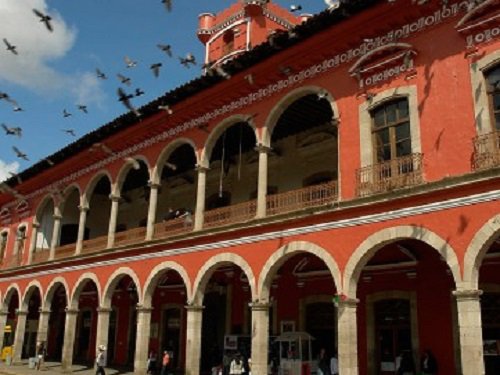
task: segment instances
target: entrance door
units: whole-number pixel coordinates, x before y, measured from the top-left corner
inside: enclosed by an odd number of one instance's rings
[[[330,302],[317,302],[315,303],[308,303],[306,307],[306,311],[305,328],[308,333],[314,337],[312,344],[313,357],[316,358],[319,354],[321,348],[325,349],[328,356],[332,356],[336,351],[336,314],[334,305]]]
[[[164,310],[163,319],[163,325],[162,346],[163,350],[169,351],[171,362],[171,368],[178,368],[179,363],[180,343],[181,314],[181,310],[177,307],[172,308],[168,308]]]
[[[407,355],[411,359],[413,354],[411,331],[410,301],[406,299],[388,299],[379,301],[375,303],[375,326],[376,348],[378,368],[379,375],[395,375],[402,355]]]

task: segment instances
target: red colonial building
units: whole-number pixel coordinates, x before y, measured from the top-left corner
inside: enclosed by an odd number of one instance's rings
[[[500,60],[499,0],[470,1],[352,0],[314,16],[297,16],[266,0],[244,0],[217,15],[201,14],[198,36],[207,48],[204,75],[140,108],[141,118],[129,112],[49,157],[55,164],[39,163],[20,173],[21,182],[11,178],[0,196],[0,331],[4,346],[13,346],[15,363],[34,355],[37,342],[47,342],[48,359],[62,362],[63,369],[94,359],[97,345],[106,345],[109,366],[133,366],[136,373],[144,373],[149,351],[171,350],[174,370],[192,375],[209,373],[233,349],[252,359],[252,375],[316,373],[314,362],[286,370],[276,337],[289,330],[312,335],[312,358],[324,347],[329,355],[338,354],[341,375],[395,374],[399,354],[406,353],[419,371],[421,353],[429,348],[439,363],[439,374],[498,374],[500,352]]]

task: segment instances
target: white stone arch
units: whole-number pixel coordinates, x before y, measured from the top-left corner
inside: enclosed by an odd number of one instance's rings
[[[187,272],[183,266],[176,262],[170,261],[165,261],[156,266],[150,273],[144,285],[143,292],[142,303],[144,307],[149,308],[151,307],[153,294],[155,289],[157,285],[158,279],[162,276],[165,271],[172,270],[178,273],[181,277],[185,286],[186,290],[186,297],[189,302],[192,295],[191,282],[189,276]]]
[[[133,165],[129,162],[125,161],[117,175],[115,183],[112,186],[112,194],[118,196],[119,196],[122,189],[123,184],[127,176],[131,169],[133,169]],[[151,169],[149,161],[147,157],[143,155],[136,155],[131,157],[139,162],[143,162],[145,164],[148,171],[148,181],[152,180],[151,179]]]
[[[96,300],[101,301],[102,291],[101,285],[99,279],[95,273],[88,272],[81,275],[78,279],[74,285],[72,290],[70,300],[69,298],[70,303],[68,307],[71,309],[78,309],[79,298],[81,293],[87,282],[91,281],[95,284],[97,291],[98,296]]]
[[[110,190],[112,193],[113,181],[112,176],[108,170],[102,170],[95,174],[92,178],[87,185],[82,195],[81,204],[85,207],[89,207],[91,196],[93,195],[95,187],[102,177],[107,177],[110,186]]]
[[[192,147],[194,156],[196,160],[196,164],[200,163],[199,162],[196,143],[192,139],[184,137],[181,137],[169,143],[161,152],[157,159],[156,163],[153,168],[151,174],[151,182],[155,184],[160,183],[161,175],[164,165],[168,160],[173,152],[174,152],[180,147],[186,144]]]
[[[32,280],[27,286],[25,289],[21,304],[20,309],[27,311],[29,305],[29,301],[35,291],[38,290],[40,297],[40,306],[44,305],[43,304],[43,298],[44,294],[42,286],[38,280]]]
[[[254,122],[249,115],[237,114],[229,117],[225,119],[215,126],[215,127],[211,132],[206,141],[200,157],[200,162],[201,166],[205,167],[209,167],[209,163],[212,152],[215,145],[218,140],[225,130],[238,123],[242,122],[247,123],[250,128],[253,129],[256,141],[257,144],[259,139],[257,128]]]
[[[78,191],[79,200],[77,204],[81,204],[82,192],[81,188],[80,188],[79,184],[75,183],[72,183],[64,189],[62,195],[61,200],[59,204],[59,209],[61,213],[63,213],[68,199],[75,189]]]
[[[335,286],[339,295],[342,291],[342,280],[340,270],[337,263],[330,253],[325,249],[311,242],[305,241],[293,241],[281,247],[270,256],[266,262],[260,273],[258,283],[258,297],[260,300],[265,302],[269,300],[270,287],[272,283],[272,280],[278,269],[291,257],[300,253],[305,253],[314,255],[323,261],[327,267],[334,281]]]
[[[250,288],[252,301],[256,300],[256,286],[255,282],[256,280],[252,269],[246,260],[239,255],[232,253],[222,253],[214,256],[207,260],[198,272],[193,286],[192,299],[187,301],[195,305],[202,305],[206,286],[214,272],[221,266],[225,264],[233,264],[239,267],[246,275]]]
[[[476,233],[470,243],[464,255],[463,272],[463,288],[468,289],[477,289],[479,282],[479,271],[485,255],[490,247],[500,234],[500,213],[486,222]]]
[[[349,70],[349,73],[352,74],[360,69],[365,63],[370,61],[374,56],[378,56],[384,51],[407,51],[412,49],[414,47],[410,44],[406,43],[397,42],[395,43],[389,43],[376,48],[367,53],[363,55],[353,64]]]
[[[339,113],[336,101],[335,101],[333,96],[326,88],[319,86],[309,85],[300,87],[290,92],[281,99],[273,108],[270,112],[265,122],[265,125],[263,129],[261,143],[267,147],[271,147],[271,136],[278,121],[281,116],[291,104],[305,96],[313,94],[326,94],[333,113],[333,119],[339,120]]]
[[[421,241],[429,245],[441,255],[442,259],[446,262],[452,273],[456,286],[461,282],[461,275],[459,262],[455,251],[447,241],[432,231],[422,226],[406,225],[408,226],[399,226],[382,229],[366,238],[357,248],[350,257],[344,271],[344,291],[350,297],[355,298],[357,291],[357,284],[363,268],[376,252],[387,244],[398,241],[408,239],[413,239]]]
[[[65,291],[66,305],[70,304],[69,303],[69,288],[67,283],[64,277],[58,276],[52,280],[46,290],[45,295],[42,302],[42,308],[46,310],[50,310],[54,294],[58,288],[61,284]]]
[[[19,286],[17,283],[12,283],[14,284],[10,284],[6,290],[5,294],[2,301],[2,310],[7,311],[12,298],[15,292],[16,293],[17,293],[19,305],[21,305],[21,300],[22,302],[21,295],[22,297]]]
[[[101,302],[101,306],[104,308],[111,308],[112,296],[114,291],[116,287],[119,282],[123,277],[128,276],[132,279],[136,287],[137,291],[138,299],[139,299],[138,304],[142,304],[142,298],[141,285],[138,277],[135,271],[128,267],[121,267],[116,270],[110,275],[103,291]]]
[[[48,193],[41,199],[37,206],[35,210],[35,218],[38,223],[40,223],[39,216],[41,210],[42,212],[45,208],[46,204],[51,200],[55,210],[56,204],[56,202],[52,194]]]

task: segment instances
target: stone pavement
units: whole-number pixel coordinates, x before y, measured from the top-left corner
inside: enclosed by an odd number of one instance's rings
[[[59,375],[62,373],[61,364],[56,362],[46,362],[44,367],[39,371],[34,370],[36,369],[29,369],[28,361],[24,359],[21,365],[8,366],[3,362],[0,361],[0,374],[7,375],[25,375],[29,374],[33,375],[37,374],[44,375]],[[72,373],[80,375],[95,375],[95,369],[87,367],[80,365],[73,365],[72,369]],[[118,369],[106,368],[106,375],[119,375],[134,374],[129,370],[122,370]]]

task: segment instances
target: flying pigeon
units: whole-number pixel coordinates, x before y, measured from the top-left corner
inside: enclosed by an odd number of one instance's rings
[[[5,38],[3,38],[3,41],[6,46],[8,51],[12,52],[14,55],[18,55],[18,53],[16,49],[17,47],[9,43],[7,39]]]
[[[161,1],[165,6],[166,9],[169,13],[172,9],[172,0],[161,0]]]
[[[74,137],[76,137],[76,133],[75,133],[74,129],[62,129],[62,131]]]
[[[80,105],[82,104],[78,105],[78,109],[83,112],[83,113],[88,114],[87,107],[86,105]]]
[[[160,69],[162,65],[162,63],[155,63],[151,65],[150,68],[152,71],[155,77],[158,78],[160,73]]]
[[[160,50],[164,52],[170,57],[172,57],[172,54],[171,45],[169,45],[157,44],[157,46]]]
[[[144,95],[145,93],[142,89],[138,88],[136,88],[135,91],[135,95],[136,97]]]
[[[24,196],[18,192],[18,191],[10,187],[10,186],[3,182],[1,182],[0,185],[0,191],[7,194],[7,193],[13,195],[15,198],[20,199],[24,199]]]
[[[53,30],[52,24],[49,22],[53,19],[48,15],[46,15],[36,9],[33,9],[33,12],[40,18],[40,22],[43,22],[48,30],[52,32]]]
[[[330,11],[337,9],[340,5],[341,1],[339,0],[324,0],[325,4],[327,5],[327,9]]]
[[[96,70],[97,78],[105,80],[106,78],[107,80],[107,77],[100,69],[96,68]]]
[[[14,109],[15,112],[22,111],[22,109],[15,100],[11,98],[8,94],[4,92],[0,92],[0,100],[4,100],[13,105]]]
[[[196,60],[192,53],[188,53],[185,58],[179,57],[180,61],[181,64],[188,68],[189,68],[189,64],[196,65]]]
[[[12,148],[14,152],[15,152],[17,157],[27,161],[29,161],[29,159],[26,154],[19,150],[17,147],[13,146]]]
[[[118,94],[119,98],[118,100],[122,102],[126,108],[133,112],[139,118],[140,114],[135,107],[131,104],[130,99],[134,97],[134,95],[128,94],[126,94],[124,90],[122,88],[118,88]]]
[[[15,135],[19,137],[19,139],[22,135],[22,129],[19,127],[8,127],[4,124],[2,123],[1,125],[7,135]]]
[[[124,76],[120,74],[117,74],[118,79],[120,80],[122,84],[127,84],[125,85],[130,86],[131,84],[131,79],[128,77]]]
[[[104,152],[110,155],[114,155],[114,151],[112,151],[109,147],[102,143],[98,142],[92,145],[89,150],[92,152],[99,148]]]
[[[290,11],[293,12],[297,11],[302,10],[302,6],[300,5],[291,5],[290,7]]]
[[[127,68],[133,68],[137,66],[137,61],[135,61],[131,60],[128,56],[125,56],[124,60]]]
[[[73,115],[70,113],[69,113],[65,108],[63,111],[63,117],[65,118],[67,118]]]

